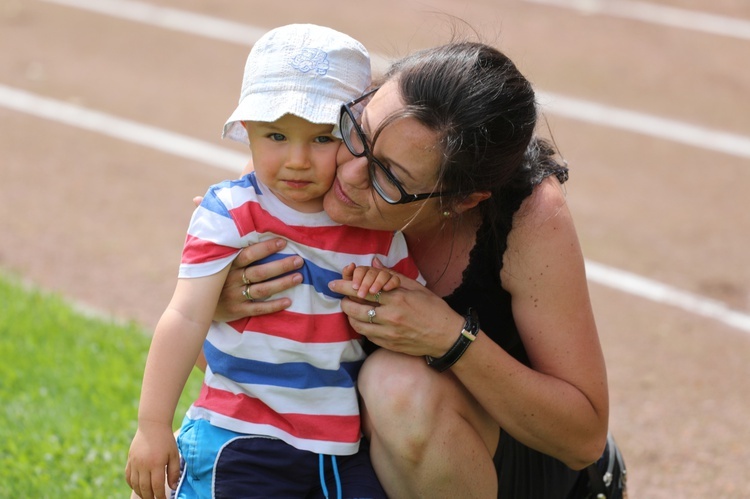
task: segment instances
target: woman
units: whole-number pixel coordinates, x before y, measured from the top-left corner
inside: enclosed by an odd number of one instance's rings
[[[413,54],[392,66],[378,90],[344,107],[341,122],[347,148],[339,149],[337,178],[323,205],[336,222],[373,229],[401,230],[427,285],[403,278],[401,288],[358,301],[349,281],[333,281],[330,288],[348,297],[341,304],[353,327],[379,348],[366,361],[359,376],[365,434],[370,440],[372,460],[380,480],[391,497],[582,497],[589,477],[585,467],[600,459],[607,443],[608,401],[606,371],[589,298],[582,254],[562,186],[568,171],[554,160],[554,148],[534,135],[537,113],[533,88],[506,56],[489,46],[476,43],[454,43]],[[284,300],[257,301],[294,284],[295,273],[267,281],[298,266],[295,257],[245,268],[277,249],[268,243],[247,248],[228,277],[220,315],[224,318],[264,313],[289,306]],[[245,288],[256,302],[239,302]]]

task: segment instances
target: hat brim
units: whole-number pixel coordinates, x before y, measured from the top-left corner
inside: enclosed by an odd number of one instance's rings
[[[247,134],[242,122],[249,121],[273,122],[288,114],[294,115],[316,124],[329,124],[334,126],[334,135],[340,138],[338,131],[338,123],[342,101],[323,95],[316,95],[306,91],[287,90],[283,92],[261,92],[248,95],[242,100],[225,124],[223,130],[222,137],[246,143],[248,142]]]

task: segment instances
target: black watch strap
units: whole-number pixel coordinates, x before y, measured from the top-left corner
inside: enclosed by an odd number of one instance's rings
[[[449,350],[443,356],[436,358],[425,356],[428,365],[440,372],[445,371],[457,362],[476,338],[480,327],[477,314],[475,309],[469,308],[465,317],[465,322],[462,330],[457,340]]]

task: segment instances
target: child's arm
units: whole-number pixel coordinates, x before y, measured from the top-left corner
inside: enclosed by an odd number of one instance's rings
[[[357,290],[357,296],[364,299],[368,294],[375,295],[381,291],[389,291],[400,287],[400,279],[398,275],[384,268],[377,268],[369,266],[356,266],[353,262],[344,268],[342,272],[342,279],[352,281],[352,288]]]
[[[223,271],[210,276],[192,279],[179,279],[170,303],[157,324],[145,367],[138,417],[138,429],[131,445],[126,468],[126,480],[133,490],[143,498],[165,498],[165,468],[169,486],[175,489],[179,476],[179,458],[172,428],[175,409],[184,386],[205,339],[220,292],[229,270],[228,266]]]

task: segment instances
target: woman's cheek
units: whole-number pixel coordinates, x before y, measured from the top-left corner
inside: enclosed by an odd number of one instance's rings
[[[343,141],[340,140],[338,150],[336,154],[336,162],[337,166],[341,166],[348,161],[354,158],[354,157],[349,151]]]

